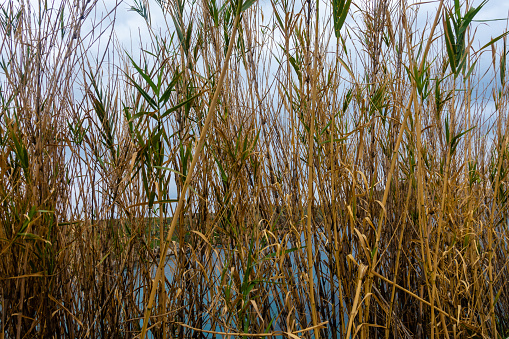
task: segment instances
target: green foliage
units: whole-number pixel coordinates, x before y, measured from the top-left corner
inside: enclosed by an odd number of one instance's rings
[[[336,38],[340,39],[340,32],[348,14],[349,9],[351,4],[351,0],[332,0],[333,14],[334,26],[334,30],[336,37]]]
[[[454,0],[454,11],[451,10],[447,11],[444,17],[444,27],[447,53],[449,57],[449,64],[454,75],[457,77],[460,71],[465,72],[466,52],[466,39],[467,31],[473,19],[488,1],[485,0],[476,7],[470,7],[463,15],[461,12],[461,6],[459,0]]]

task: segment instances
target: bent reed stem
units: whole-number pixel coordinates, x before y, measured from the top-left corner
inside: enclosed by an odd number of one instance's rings
[[[239,8],[234,21],[231,37],[225,59],[212,101],[209,107],[208,113],[196,147],[196,151],[188,171],[173,218],[165,240],[163,244],[155,278],[154,279],[148,304],[145,311],[143,322],[143,326],[140,339],[144,339],[146,334],[149,320],[155,299],[156,293],[164,271],[165,261],[168,249],[168,244],[170,243],[177,224],[178,218],[183,208],[187,191],[193,176],[195,167],[200,157],[210,125],[215,114],[215,108],[217,103],[224,79],[228,71],[229,61],[234,47],[237,30],[241,16],[240,8]]]

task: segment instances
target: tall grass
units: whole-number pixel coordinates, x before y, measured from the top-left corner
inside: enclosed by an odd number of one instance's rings
[[[417,338],[506,338],[509,334],[508,210],[509,136],[506,35],[478,43],[473,24],[486,2],[439,1],[437,10],[424,26],[415,23],[426,14],[404,1],[302,1],[163,1],[152,4],[136,0],[130,9],[145,18],[150,38],[138,51],[128,53],[116,42],[112,31],[118,11],[97,16],[97,2],[74,3],[66,0],[40,3],[13,1],[1,4],[0,81],[0,303],[2,338],[228,337]],[[153,11],[162,11],[165,22],[154,22]],[[487,69],[481,60],[482,55],[492,56]]]

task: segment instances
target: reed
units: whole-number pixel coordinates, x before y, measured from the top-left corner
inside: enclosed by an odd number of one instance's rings
[[[150,38],[136,51],[126,52],[115,39],[114,28],[121,6],[99,17],[99,2],[48,1],[38,3],[12,0],[0,5],[0,338],[203,338],[208,337],[421,338],[504,338],[509,336],[509,205],[509,133],[506,34],[478,43],[474,24],[487,2],[438,1],[438,9],[424,26],[415,23],[427,14],[418,11],[421,5],[398,1],[320,1],[272,0],[264,4],[253,0],[163,1],[133,1],[131,9],[145,19]],[[150,13],[161,10],[166,21],[154,23]],[[481,60],[487,55],[492,58],[488,69]]]

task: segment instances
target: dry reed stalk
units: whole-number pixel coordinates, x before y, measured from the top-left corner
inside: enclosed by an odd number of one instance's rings
[[[199,140],[195,149],[196,150],[183,186],[173,218],[161,251],[161,255],[154,280],[149,299],[145,312],[143,326],[140,338],[144,339],[146,334],[148,322],[152,309],[157,289],[163,273],[169,244],[175,230],[179,216],[183,207],[188,188],[194,173],[193,173],[203,148],[209,127],[215,114],[216,105],[229,64],[229,60],[231,56],[236,35],[241,15],[240,10],[236,15],[234,21],[231,40],[228,49],[218,82],[217,86],[215,90]]]

